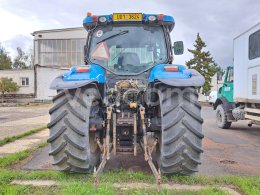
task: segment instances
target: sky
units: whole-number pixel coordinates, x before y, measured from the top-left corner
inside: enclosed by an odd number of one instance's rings
[[[8,51],[12,57],[16,55],[16,47],[20,47],[25,50],[32,48],[33,41],[32,32],[40,30],[63,28],[80,27],[87,12],[91,12],[96,15],[101,14],[107,14],[125,12],[160,13],[173,16],[176,23],[173,32],[171,33],[172,41],[184,41],[185,49],[184,55],[175,57],[174,63],[185,64],[192,56],[186,49],[192,49],[197,33],[199,33],[207,45],[206,50],[210,51],[214,59],[219,66],[224,67],[233,64],[233,38],[260,22],[260,0],[164,0],[54,0],[0,0],[0,41]]]

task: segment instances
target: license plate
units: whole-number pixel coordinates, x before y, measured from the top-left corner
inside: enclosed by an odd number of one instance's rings
[[[140,13],[130,13],[132,14],[128,13],[130,14],[124,13],[116,13],[114,14],[113,15],[113,21],[142,21],[142,14]]]

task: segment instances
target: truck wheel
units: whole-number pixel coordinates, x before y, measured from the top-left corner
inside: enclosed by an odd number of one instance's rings
[[[224,109],[223,104],[221,104],[217,106],[216,113],[216,122],[219,128],[225,129],[229,129],[232,123],[233,122],[228,122],[227,118],[227,114],[225,110]]]
[[[53,99],[53,107],[49,111],[51,117],[51,121],[48,125],[50,132],[48,141],[50,144],[50,150],[49,155],[53,156],[54,164],[59,170],[74,172],[85,172],[90,170],[99,163],[100,157],[100,151],[95,140],[95,134],[89,132],[89,115],[91,108],[98,98],[99,98],[97,89],[92,87],[81,88],[68,90],[61,90]]]
[[[158,163],[162,173],[167,174],[176,174],[189,175],[193,173],[198,171],[198,165],[201,164],[200,155],[203,151],[202,146],[202,140],[204,136],[202,132],[202,126],[203,120],[201,117],[201,106],[198,101],[198,94],[195,89],[191,87],[183,88],[177,88],[166,86],[162,86],[159,90],[160,105],[162,122],[162,129],[160,142],[160,154],[159,163]]]

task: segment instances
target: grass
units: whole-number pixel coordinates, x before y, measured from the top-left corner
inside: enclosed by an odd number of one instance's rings
[[[8,190],[14,192],[11,194],[29,194],[33,191],[36,194],[44,194],[45,191],[50,189],[57,194],[157,194],[157,190],[155,188],[147,189],[117,189],[111,185],[115,182],[119,183],[126,182],[144,182],[148,176],[154,184],[153,175],[146,175],[142,173],[133,173],[133,178],[126,180],[125,176],[121,176],[131,174],[125,171],[106,172],[102,175],[99,187],[97,191],[93,188],[93,180],[92,175],[87,174],[69,174],[52,171],[23,171],[1,170],[0,177],[0,193],[7,192]],[[236,187],[242,194],[259,195],[260,193],[260,177],[241,177],[237,176],[217,177],[202,177],[194,176],[185,178],[185,183],[192,184],[198,184],[206,186],[206,188],[193,192],[187,190],[181,191],[167,190],[165,189],[161,190],[159,194],[228,194],[226,192],[216,186],[224,186],[231,185]],[[62,185],[57,186],[37,188],[30,186],[17,186],[8,184],[14,179],[49,179],[58,181]],[[171,177],[166,179],[164,183],[168,182],[172,183],[178,177]],[[112,176],[113,180],[111,181]],[[143,175],[143,177],[139,176]]]
[[[32,152],[47,145],[47,143],[43,143],[33,148],[0,158],[0,194],[103,194],[121,194],[119,195],[128,194],[133,194],[137,195],[146,194],[158,194],[157,190],[152,188],[146,189],[117,189],[111,184],[116,183],[126,183],[141,182],[154,184],[155,180],[152,175],[141,172],[128,172],[123,170],[115,171],[108,171],[103,173],[100,178],[100,184],[98,190],[94,190],[92,174],[75,174],[53,171],[35,171],[13,170],[9,169],[10,166],[17,163],[31,155]],[[228,193],[217,187],[220,186],[234,186],[241,194],[260,195],[260,176],[190,176],[192,177],[184,176],[174,176],[168,177],[162,176],[162,183],[175,183],[191,185],[196,185],[196,184],[205,186],[206,188],[193,192],[186,190],[182,191],[168,190],[165,189],[161,190],[159,194],[167,195],[174,194],[188,195],[193,194],[203,195],[209,194],[209,195],[213,194],[220,195]],[[15,179],[28,180],[35,180],[39,179],[46,180],[54,180],[59,182],[60,186],[42,187],[11,185],[10,182]]]
[[[18,139],[28,136],[43,130],[47,128],[47,126],[42,126],[42,127],[30,130],[24,133],[16,135],[11,137],[7,137],[1,140],[0,141],[0,146],[2,146],[8,143],[16,141]]]
[[[150,189],[128,189],[124,190],[115,188],[111,185],[116,182],[118,183],[131,182],[139,182],[154,183],[154,179],[152,175],[147,175],[139,172],[135,173],[130,173],[125,171],[107,172],[101,175],[99,189],[96,191],[93,186],[93,179],[91,174],[70,174],[52,171],[32,171],[10,170],[6,170],[1,170],[0,177],[0,192],[7,192],[8,190],[16,192],[12,194],[29,194],[33,191],[39,194],[44,193],[46,189],[51,189],[58,194],[157,194],[157,190],[152,188]],[[231,185],[236,187],[242,194],[251,194],[256,195],[260,194],[260,177],[243,177],[237,176],[215,177],[210,177],[194,176],[192,177],[185,177],[181,183],[190,184],[198,184],[206,186],[206,188],[195,192],[186,191],[181,191],[165,190],[160,191],[160,194],[228,194],[216,186],[224,186]],[[35,191],[35,187],[28,186],[24,187],[11,185],[9,183],[14,179],[31,179],[29,180],[42,179],[46,180],[48,179],[57,181],[62,185],[54,187],[37,188],[38,191]],[[177,183],[180,181],[177,176],[164,179],[164,183],[170,182]],[[126,179],[128,175],[132,175],[131,179]],[[145,180],[149,178],[148,182]]]
[[[203,195],[207,194],[212,195],[210,194],[219,195],[227,195],[227,193],[225,191],[217,189],[218,188],[213,187],[209,187],[201,190],[195,191],[182,190],[184,191],[170,190],[164,189],[160,191],[160,193],[155,189],[138,189],[126,190],[125,189],[124,194],[135,195],[155,195],[159,194],[168,195],[176,194],[181,195]]]

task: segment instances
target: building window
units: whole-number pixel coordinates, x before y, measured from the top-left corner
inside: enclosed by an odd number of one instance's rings
[[[58,40],[54,39],[56,40],[39,40],[39,59],[40,65],[47,66],[55,66],[70,67],[74,65],[84,64],[84,47],[86,40],[87,39],[68,39]]]
[[[256,58],[260,57],[260,30],[258,30],[258,31],[254,33],[249,36],[249,60],[252,60]]]
[[[28,77],[25,77],[21,78],[21,86],[29,86],[29,78]]]

